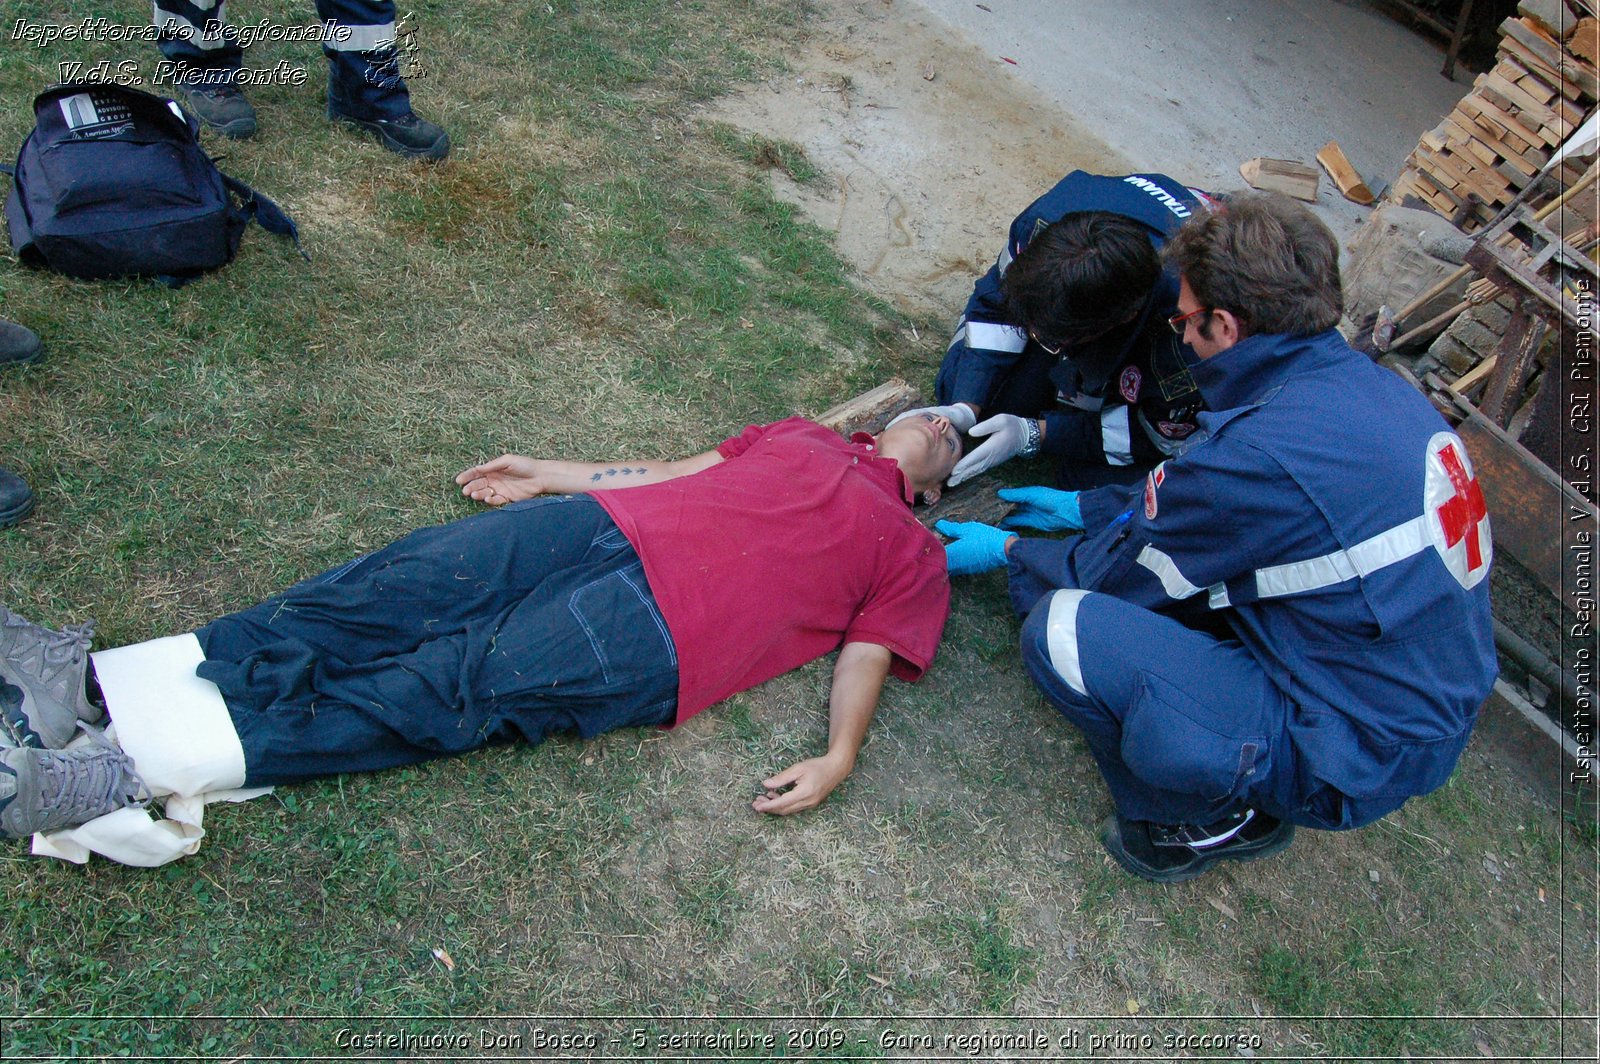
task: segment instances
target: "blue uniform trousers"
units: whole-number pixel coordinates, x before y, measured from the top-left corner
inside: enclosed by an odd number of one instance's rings
[[[1030,612],[1022,629],[1022,653],[1027,670],[1048,699],[1084,733],[1121,816],[1167,824],[1205,824],[1248,806],[1279,817],[1293,819],[1294,758],[1285,733],[1291,705],[1241,644],[1186,627],[1183,623],[1111,596],[1072,589],[1056,591],[1042,598]]]
[[[390,546],[305,582],[252,608],[222,618],[196,632],[206,658],[196,673],[218,685],[243,747],[248,786],[283,783],[350,771],[374,770],[444,756],[519,738],[535,744],[554,731],[575,730],[587,738],[618,727],[670,723],[676,709],[677,661],[674,645],[632,547],[599,505],[586,496],[539,498],[411,534]]]
[[[400,71],[396,37],[395,0],[316,0],[317,16],[325,22],[335,22],[349,31],[343,39],[327,38],[322,47],[329,64],[329,103],[339,112],[363,119],[401,118],[410,113],[409,93]],[[154,0],[154,21],[160,32],[158,46],[166,59],[184,64],[185,79],[227,83],[242,66],[243,51],[235,34],[219,30],[226,25],[226,3],[219,0]]]

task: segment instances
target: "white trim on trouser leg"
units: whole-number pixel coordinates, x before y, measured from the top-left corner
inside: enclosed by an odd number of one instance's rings
[[[222,696],[215,685],[194,675],[196,667],[205,658],[195,634],[190,633],[94,653],[91,659],[120,743],[149,787],[155,792],[194,795],[242,787],[245,777],[245,755]]]
[[[1077,620],[1080,603],[1090,592],[1078,589],[1065,589],[1054,592],[1051,599],[1047,621],[1047,647],[1052,667],[1077,693],[1088,696],[1082,672],[1077,633]]]
[[[329,22],[329,26],[336,27],[337,32],[329,33],[323,44],[329,50],[343,52],[366,52],[395,47],[397,43],[395,22],[391,22],[375,25],[354,25],[342,22]]]

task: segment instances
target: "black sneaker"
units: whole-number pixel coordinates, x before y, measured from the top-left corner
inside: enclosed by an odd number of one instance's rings
[[[1285,850],[1293,839],[1294,825],[1255,810],[1247,810],[1207,826],[1167,825],[1131,820],[1113,814],[1102,826],[1101,841],[1108,853],[1126,870],[1146,880],[1165,883],[1186,881],[1200,875],[1222,860],[1246,862],[1264,858]]]
[[[257,114],[238,86],[230,84],[179,83],[179,87],[183,90],[190,108],[204,125],[231,139],[248,139],[257,133]]]
[[[39,337],[30,330],[13,322],[0,319],[0,365],[21,365],[35,363],[43,357],[43,348]]]
[[[0,529],[7,528],[18,523],[34,509],[35,497],[27,484],[19,476],[0,466]]]
[[[328,113],[329,119],[355,126],[375,135],[387,150],[408,158],[418,158],[434,161],[443,159],[451,149],[448,134],[441,127],[411,112],[400,118],[364,119],[339,111],[330,103]]]

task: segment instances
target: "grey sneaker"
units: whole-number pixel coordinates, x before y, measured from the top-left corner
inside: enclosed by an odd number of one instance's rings
[[[7,745],[8,738],[17,745],[59,748],[71,740],[79,720],[95,723],[104,715],[102,710],[88,702],[85,690],[93,622],[70,626],[59,632],[31,623],[0,604],[0,674],[12,690],[22,690],[21,702],[13,707],[0,688],[0,745]]]
[[[150,795],[125,753],[110,746],[94,746],[70,750],[42,750],[20,747],[0,750],[0,834],[19,839],[41,832],[79,825],[121,808],[148,804]]]
[[[179,83],[190,107],[203,124],[232,139],[248,139],[257,133],[257,114],[238,86],[231,84],[211,84]]]

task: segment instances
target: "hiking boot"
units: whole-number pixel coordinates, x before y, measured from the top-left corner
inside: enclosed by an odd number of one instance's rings
[[[0,366],[29,364],[39,361],[43,356],[42,343],[38,335],[25,327],[10,321],[0,319]]]
[[[18,523],[34,509],[35,497],[28,485],[22,478],[4,467],[0,467],[0,529],[10,527]]]
[[[0,834],[19,839],[41,832],[80,825],[121,808],[146,805],[151,797],[126,754],[110,746],[92,746],[69,750],[39,750],[22,747],[0,750]]]
[[[231,139],[247,139],[254,136],[257,130],[257,114],[237,85],[229,83],[198,83],[180,82],[177,86],[183,90],[190,108],[204,125]]]
[[[352,125],[375,135],[387,150],[408,158],[418,158],[434,161],[442,159],[448,154],[450,147],[449,135],[439,126],[411,112],[399,118],[364,119],[339,111],[331,101],[328,110],[328,117],[332,120]]]
[[[1109,854],[1129,872],[1144,879],[1164,883],[1180,882],[1199,876],[1221,860],[1246,862],[1268,857],[1289,847],[1294,834],[1294,825],[1249,808],[1210,825],[1166,825],[1126,819],[1115,814],[1102,825],[1101,842]]]
[[[104,712],[89,702],[85,690],[93,623],[70,626],[59,632],[31,623],[0,604],[0,676],[25,695],[15,708],[7,702],[0,716],[0,745],[9,739],[20,745],[58,749],[71,740],[79,720],[94,724]]]

